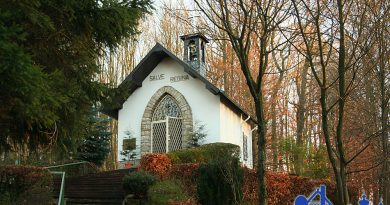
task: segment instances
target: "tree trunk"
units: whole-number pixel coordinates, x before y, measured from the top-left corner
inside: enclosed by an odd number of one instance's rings
[[[344,151],[343,140],[343,133],[344,111],[346,94],[345,87],[345,78],[346,66],[345,60],[346,56],[345,47],[344,25],[343,8],[343,4],[342,0],[337,0],[338,12],[338,19],[340,31],[340,43],[338,65],[338,71],[339,83],[338,91],[339,95],[338,106],[338,122],[336,130],[336,148],[339,158],[340,173],[342,190],[343,202],[342,204],[348,205],[349,201],[348,190],[346,182],[347,182],[346,168],[347,164]]]
[[[338,171],[336,159],[333,154],[332,146],[330,137],[328,120],[328,116],[326,98],[326,90],[325,88],[321,88],[321,97],[320,101],[321,105],[322,126],[323,134],[325,141],[328,157],[331,163],[332,168],[335,176],[336,181],[337,199],[337,203],[335,204],[346,205],[344,204],[343,203],[343,194],[342,181],[339,170]]]
[[[306,93],[307,75],[309,68],[309,64],[307,60],[305,60],[304,67],[301,73],[301,82],[300,87],[298,82],[297,81],[298,99],[298,105],[296,117],[297,121],[297,125],[296,146],[296,150],[294,150],[294,165],[295,171],[297,175],[302,175],[303,171],[304,145],[303,147],[304,141],[304,131],[305,123],[306,101]]]
[[[255,98],[255,104],[256,114],[258,122],[257,124],[258,128],[257,130],[258,134],[258,161],[257,168],[258,188],[259,204],[262,205],[267,205],[266,182],[265,174],[266,168],[266,132],[265,119],[263,111],[263,105],[262,92],[261,90],[259,96],[257,100]]]
[[[278,167],[278,151],[277,146],[278,142],[277,131],[277,127],[276,122],[277,118],[276,107],[278,95],[278,92],[280,88],[283,78],[283,72],[281,72],[276,83],[275,87],[272,92],[271,97],[271,103],[272,101],[271,108],[271,114],[272,118],[271,125],[271,138],[272,158],[272,169],[273,171],[277,171]]]
[[[380,99],[381,103],[380,107],[381,113],[381,125],[382,131],[381,136],[382,160],[384,160],[380,171],[380,181],[379,194],[383,199],[383,204],[390,204],[390,182],[388,178],[390,173],[389,166],[389,134],[390,136],[389,129],[389,105],[388,101],[389,97],[389,94],[386,89],[386,66],[385,64],[386,60],[385,58],[387,51],[383,34],[383,29],[380,33],[379,52],[380,60],[378,76],[379,80],[380,88]]]

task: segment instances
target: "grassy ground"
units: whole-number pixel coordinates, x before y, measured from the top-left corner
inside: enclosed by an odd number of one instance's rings
[[[185,200],[189,198],[189,197],[183,190],[179,183],[179,182],[172,180],[163,180],[165,181],[160,181],[150,188],[148,194],[149,192],[149,199],[147,205],[168,205],[168,201],[175,202],[183,201]]]

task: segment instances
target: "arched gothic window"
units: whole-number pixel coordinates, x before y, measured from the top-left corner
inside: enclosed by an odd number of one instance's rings
[[[169,95],[165,95],[156,107],[153,114],[153,121],[165,120],[167,116],[172,117],[178,117],[178,118],[182,116],[181,113],[179,106],[173,98],[173,97]]]
[[[151,125],[152,129],[152,142],[151,151],[155,153],[163,153],[180,149],[182,148],[183,136],[183,123],[181,111],[179,106],[174,98],[170,95],[166,94],[160,101],[157,105],[153,113]]]

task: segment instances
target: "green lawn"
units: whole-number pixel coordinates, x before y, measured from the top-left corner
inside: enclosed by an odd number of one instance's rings
[[[150,188],[148,194],[149,192],[149,199],[147,203],[145,204],[150,205],[163,205],[168,204],[168,201],[172,201],[176,202],[183,201],[189,198],[189,197],[185,192],[178,182],[173,180],[163,180],[165,181],[160,181]]]

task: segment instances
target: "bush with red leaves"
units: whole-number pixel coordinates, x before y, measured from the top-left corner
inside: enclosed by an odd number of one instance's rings
[[[268,198],[268,205],[292,205],[297,195],[303,195],[308,196],[318,187],[322,184],[325,184],[327,188],[327,196],[332,202],[336,202],[336,192],[335,183],[328,180],[317,180],[304,177],[272,172],[267,172],[266,177],[266,186]],[[187,193],[195,193],[196,191],[197,170],[200,165],[193,163],[189,163],[187,164],[177,164],[173,165],[170,174],[170,176],[181,181],[182,182]],[[244,183],[243,190],[244,202],[250,204],[258,204],[257,186],[257,181],[256,170],[244,168]],[[349,186],[349,193],[352,204],[357,204],[358,194],[358,188],[353,186]]]
[[[267,172],[266,177],[267,201],[269,205],[290,205],[294,203],[295,198],[299,195],[303,195],[308,196],[318,187],[322,184],[326,185],[327,189],[327,196],[332,202],[336,203],[336,192],[335,183],[327,180],[316,180],[304,177],[288,175],[286,174],[271,172]],[[257,182],[256,171],[251,169],[244,168],[244,185],[243,189],[244,195],[244,201],[253,204],[258,204],[257,186],[258,188]],[[351,186],[349,188],[349,193],[351,200],[351,204],[356,204],[358,197],[358,188]]]
[[[195,197],[196,191],[196,181],[198,176],[198,172],[199,164],[193,163],[187,163],[183,164],[174,164],[171,169],[170,176],[172,178],[179,180],[183,186],[186,190],[185,191],[190,195],[194,197]]]
[[[39,167],[27,166],[15,165],[9,166],[0,166],[0,203],[6,203],[11,202],[17,204],[25,204],[26,199],[30,200],[26,203],[33,204],[37,204],[34,202],[41,202],[38,204],[44,204],[51,201],[52,199],[51,193],[53,181],[52,180],[52,176],[48,170],[44,168]]]
[[[266,177],[267,200],[269,205],[291,205],[299,194],[307,196],[322,184],[325,184],[327,188],[327,196],[332,202],[336,202],[336,192],[335,183],[328,180],[316,180],[304,177],[272,172],[267,172]],[[172,165],[171,160],[164,154],[148,154],[141,157],[141,169],[152,173],[158,176],[162,179],[168,176],[180,180],[187,193],[192,194],[196,193],[196,180],[197,180],[199,164],[195,163],[176,164]],[[256,204],[258,203],[256,170],[244,168],[244,183],[243,190],[244,202],[250,204]],[[349,193],[352,204],[356,204],[358,197],[358,188],[353,186],[349,186]],[[196,198],[196,196],[192,196],[192,198]],[[192,200],[189,204],[193,202]]]
[[[172,165],[170,158],[165,154],[146,154],[141,157],[140,165],[140,169],[144,170],[159,177],[161,179],[165,179],[168,175]]]

